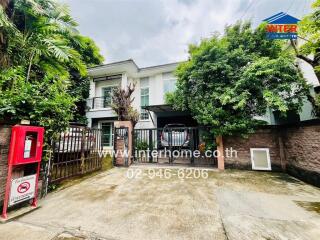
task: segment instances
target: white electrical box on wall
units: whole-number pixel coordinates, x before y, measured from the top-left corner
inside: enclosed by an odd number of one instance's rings
[[[251,148],[250,151],[251,155],[252,169],[255,170],[271,170],[271,161],[270,159],[269,148]]]

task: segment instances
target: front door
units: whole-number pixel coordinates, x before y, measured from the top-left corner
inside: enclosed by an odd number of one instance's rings
[[[102,134],[102,146],[105,147],[112,147],[113,145],[113,123],[109,122],[106,122],[101,124]]]

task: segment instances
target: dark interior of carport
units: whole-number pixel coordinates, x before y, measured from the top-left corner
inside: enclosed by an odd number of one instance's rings
[[[171,105],[151,105],[153,106],[148,106],[142,107],[145,109],[150,112],[153,112],[157,117],[157,119],[153,119],[151,114],[150,113],[151,119],[157,126],[157,128],[162,128],[167,124],[183,124],[187,126],[185,127],[194,127],[198,126],[197,122],[192,118],[189,112],[185,111],[175,111]]]

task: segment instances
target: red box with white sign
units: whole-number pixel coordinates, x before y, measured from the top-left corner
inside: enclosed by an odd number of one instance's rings
[[[17,125],[12,127],[12,131],[10,147],[9,158],[9,164],[13,165],[17,165],[41,162],[44,133],[44,129],[45,128],[41,127]]]
[[[32,202],[32,206],[36,208],[37,204],[38,182],[42,157],[42,152],[44,136],[44,128],[42,127],[20,125],[16,125],[12,127],[10,146],[8,161],[8,171],[3,208],[2,213],[2,218],[7,219],[7,208],[19,203],[33,199]],[[34,174],[17,178],[13,178],[12,173],[14,169],[24,165],[30,165]]]

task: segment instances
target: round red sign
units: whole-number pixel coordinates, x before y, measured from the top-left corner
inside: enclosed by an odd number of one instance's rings
[[[22,183],[17,187],[17,191],[20,193],[24,193],[28,191],[30,188],[30,183],[28,182],[24,182]]]

